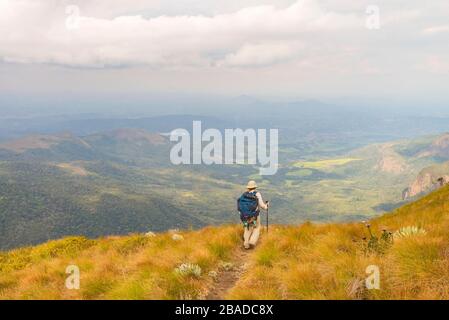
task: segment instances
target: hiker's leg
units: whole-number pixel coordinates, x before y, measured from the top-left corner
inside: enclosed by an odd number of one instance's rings
[[[249,248],[250,244],[250,240],[252,233],[253,229],[252,227],[246,228],[248,227],[244,227],[244,246],[245,248]]]
[[[260,235],[261,225],[260,220],[260,216],[258,216],[255,227],[253,227],[252,233],[249,239],[249,244],[253,246],[255,246],[257,243]]]

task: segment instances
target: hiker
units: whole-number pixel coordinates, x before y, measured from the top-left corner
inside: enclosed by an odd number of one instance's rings
[[[268,210],[269,203],[263,201],[261,193],[257,191],[257,185],[255,181],[249,181],[246,187],[247,191],[238,199],[237,203],[240,216],[244,226],[244,249],[250,249],[255,247],[259,238],[261,226],[260,217],[260,209]]]

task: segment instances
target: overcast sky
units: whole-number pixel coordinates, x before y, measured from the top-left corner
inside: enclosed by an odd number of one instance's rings
[[[214,93],[220,94],[315,98],[365,98],[442,101],[449,101],[449,0],[420,1],[416,0],[305,0],[301,1],[277,0],[75,0],[67,1],[45,0],[0,0],[0,94],[36,93],[55,94],[72,93],[147,92]],[[376,25],[378,9],[380,25]]]

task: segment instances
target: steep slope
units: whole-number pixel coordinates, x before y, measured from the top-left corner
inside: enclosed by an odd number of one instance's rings
[[[208,228],[194,232],[172,232],[156,235],[133,235],[125,237],[110,237],[92,241],[82,237],[74,237],[52,242],[35,247],[25,248],[6,253],[0,253],[0,299],[182,299],[190,299],[205,298],[214,282],[214,275],[220,271],[224,262],[230,261],[239,242],[239,228],[230,226],[218,228]],[[65,272],[68,266],[76,266],[80,269],[81,282],[79,290],[68,290],[64,285],[68,276]],[[191,264],[200,267],[199,273],[188,272]]]
[[[362,223],[317,225],[305,224],[299,227],[279,227],[271,232],[254,254],[250,263],[251,272],[242,277],[227,297],[234,299],[449,299],[449,232],[449,188],[446,187],[416,202],[407,205],[389,214],[371,221],[370,227],[377,240],[371,237],[367,228]],[[380,289],[368,290],[364,283],[371,272],[366,270],[369,266],[380,269]],[[386,233],[385,241],[381,240],[383,230],[394,233],[393,240]],[[396,231],[406,227],[401,236]]]
[[[262,236],[262,241],[255,251],[237,261],[241,243],[241,228],[237,226],[211,227],[198,231],[113,237],[96,240],[88,240],[84,238],[69,238],[34,247],[25,248],[0,254],[0,299],[203,299],[209,297],[247,299],[449,299],[449,187],[446,187],[416,202],[407,205],[391,213],[370,222],[370,227],[377,240],[371,237],[363,223],[314,225],[309,223],[298,226],[275,226]],[[81,274],[80,290],[70,290],[63,286],[68,275],[64,272],[69,265],[79,266]],[[365,285],[366,271],[368,266],[380,268],[380,289],[368,290]],[[379,236],[384,229],[394,232],[394,238]],[[230,275],[227,271],[243,264],[245,268]],[[410,226],[417,228],[406,229],[399,235],[397,231]]]

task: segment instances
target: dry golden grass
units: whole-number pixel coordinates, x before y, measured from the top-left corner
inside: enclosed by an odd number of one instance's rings
[[[334,224],[320,225],[306,224],[301,226],[275,227],[263,241],[252,257],[250,269],[238,282],[227,297],[233,299],[418,299],[449,299],[449,189],[445,188],[411,204],[370,222],[374,233],[380,238],[382,228],[392,231],[408,226],[417,226],[427,231],[426,235],[417,235],[395,240],[393,244],[385,249],[366,253],[367,243],[364,237],[369,238],[369,234],[364,224]],[[371,265],[377,265],[380,270],[380,290],[366,290],[365,280],[368,276],[365,269]]]
[[[382,242],[373,249],[368,250],[369,233],[363,223],[333,224],[318,225],[307,223],[300,226],[273,226],[268,234],[263,234],[261,243],[250,256],[247,270],[231,289],[227,297],[231,299],[449,299],[449,186],[411,204],[370,222],[374,234],[380,237],[381,230],[386,229],[393,232],[404,227],[416,226],[427,232],[394,239],[393,243]],[[237,226],[207,227],[198,231],[181,232],[184,240],[174,241],[171,233],[158,234],[154,237],[135,235],[90,240],[80,237],[73,237],[47,243],[39,246],[20,249],[0,254],[0,299],[203,299],[213,284],[213,278],[208,275],[209,271],[217,271],[222,262],[232,261],[233,254],[241,245],[241,227]],[[81,272],[81,290],[68,290],[65,286],[65,281],[68,276],[65,272],[67,265],[77,265]],[[366,268],[371,265],[378,266],[380,271],[380,290],[368,290],[365,285]],[[183,275],[176,273],[174,269],[184,263],[198,265],[202,271],[201,276]]]
[[[184,240],[174,241],[171,233],[159,234],[154,237],[148,237],[144,235],[133,235],[125,237],[113,237],[96,240],[89,240],[80,237],[62,239],[31,248],[26,248],[0,254],[0,299],[178,299],[182,298],[193,299],[202,298],[213,280],[207,276],[209,271],[217,269],[220,263],[230,257],[240,241],[240,228],[232,225],[218,228],[209,227],[200,231],[180,232]],[[80,268],[81,278],[80,290],[68,290],[65,286],[65,281],[68,276],[65,272],[68,265],[75,265]],[[191,263],[201,266],[202,276],[198,278],[178,275],[173,271],[182,263]]]

